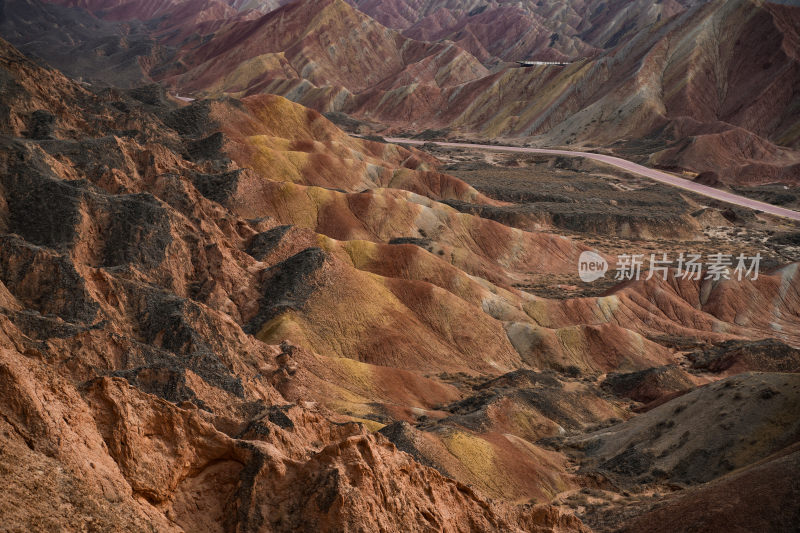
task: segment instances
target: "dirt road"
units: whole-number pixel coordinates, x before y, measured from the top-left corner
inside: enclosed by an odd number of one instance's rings
[[[442,147],[459,148],[470,148],[511,152],[583,157],[608,164],[638,175],[711,198],[735,205],[791,219],[800,222],[800,212],[766,203],[697,183],[670,174],[646,167],[624,159],[612,156],[588,152],[521,147],[442,142],[433,143]],[[425,141],[412,140],[399,138],[385,138],[388,143],[422,145]]]

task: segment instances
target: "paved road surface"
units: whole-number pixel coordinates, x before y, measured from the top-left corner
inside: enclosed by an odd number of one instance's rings
[[[612,156],[587,152],[507,146],[486,145],[463,143],[435,142],[438,146],[457,148],[474,148],[499,151],[583,157],[602,162],[659,182],[691,191],[698,194],[732,204],[791,219],[800,222],[800,212],[766,203],[697,183],[663,172],[640,165],[627,160]],[[385,138],[388,143],[422,145],[425,141],[412,140],[399,138]]]

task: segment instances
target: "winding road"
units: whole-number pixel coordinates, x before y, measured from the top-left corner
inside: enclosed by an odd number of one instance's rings
[[[621,158],[607,155],[588,152],[521,147],[442,142],[434,142],[437,146],[452,148],[464,148],[510,152],[582,157],[605,163],[644,177],[669,185],[680,188],[711,198],[735,205],[790,219],[796,221],[800,221],[800,212],[759,201],[704,185],[663,172],[643,166]],[[421,145],[429,141],[423,141],[398,138],[386,138],[387,143]]]

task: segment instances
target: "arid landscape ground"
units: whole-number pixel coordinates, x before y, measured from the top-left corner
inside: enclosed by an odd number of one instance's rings
[[[569,1],[430,0],[5,0],[0,3],[0,461],[1,531],[368,532],[796,532],[800,521],[800,222],[746,207],[752,199],[797,212],[800,208],[800,5],[757,0]],[[730,203],[584,157],[497,150],[498,146],[557,149],[611,155],[734,195]],[[729,268],[683,277],[680,256],[725,257]],[[583,280],[586,254],[609,269],[600,279]],[[644,258],[640,276],[623,275],[631,254]],[[737,257],[758,268],[737,277]]]

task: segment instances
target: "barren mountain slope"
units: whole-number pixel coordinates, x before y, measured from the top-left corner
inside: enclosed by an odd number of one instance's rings
[[[797,8],[741,1],[733,2],[710,2],[693,8],[650,31],[641,32],[595,60],[578,62],[566,67],[542,66],[504,70],[446,92],[442,101],[447,102],[427,124],[432,128],[449,128],[453,134],[477,132],[488,138],[533,136],[533,141],[550,145],[613,146],[624,154],[649,160],[651,164],[714,172],[720,181],[750,183],[779,181],[797,183],[797,87],[800,68],[797,58],[797,38],[786,22],[797,18]],[[373,118],[390,119],[392,107],[384,100],[378,106],[368,105]]]
[[[158,18],[181,18],[181,16],[190,15],[192,21],[197,22],[233,16],[237,12],[226,2],[219,0],[148,0],[144,1],[122,0],[54,0],[53,3],[69,7],[78,7],[110,20],[146,20]]]
[[[598,50],[572,35],[562,34],[555,30],[551,20],[535,15],[518,6],[499,7],[492,9],[461,10],[454,12],[440,9],[420,20],[403,32],[407,36],[420,40],[430,41],[451,40],[485,62],[495,64],[498,60],[511,61],[530,59],[549,60],[567,60],[578,57],[585,57],[596,54]]]
[[[255,92],[293,92],[296,99],[314,87],[331,92],[328,99],[346,100],[352,94],[379,87],[386,90],[419,84],[429,85],[434,88],[451,86],[486,75],[487,71],[475,58],[457,47],[412,41],[382,26],[349,6],[342,0],[326,0],[322,2],[295,2],[256,19],[232,22],[216,31],[208,43],[187,49],[178,59],[183,68],[168,80],[186,90],[236,93]]]
[[[506,205],[440,170],[439,161],[421,152],[348,136],[317,112],[274,95],[199,100],[180,106],[155,84],[126,91],[82,86],[33,62],[1,42],[0,177],[0,409],[4,426],[3,479],[12,496],[2,509],[15,528],[73,528],[91,518],[99,529],[216,531],[385,530],[586,531],[574,514],[546,504],[559,494],[610,482],[601,471],[579,468],[580,457],[562,445],[602,426],[611,434],[634,434],[653,421],[653,408],[638,423],[631,399],[601,386],[608,372],[634,373],[672,365],[673,384],[652,395],[656,402],[719,377],[688,366],[681,341],[700,346],[772,337],[799,346],[800,301],[798,264],[786,265],[751,282],[655,280],[625,283],[600,296],[554,300],[520,290],[532,276],[573,276],[580,253],[589,248],[575,239],[543,231],[525,231],[457,210],[447,203],[463,202],[488,208]],[[332,1],[311,28],[335,26],[355,11]],[[786,431],[735,464],[746,468],[794,437]],[[771,373],[777,408],[794,400],[793,379]],[[320,32],[299,46],[298,58],[322,53]],[[755,415],[730,429],[736,438],[753,435]],[[757,413],[764,398],[747,394],[742,412]],[[260,32],[271,17],[250,19],[266,43],[278,37]],[[717,393],[717,383],[689,393],[702,399]],[[698,418],[712,416],[698,400],[690,412]],[[429,45],[411,43],[402,52],[425,54]],[[398,34],[371,25],[375,37]]]
[[[581,59],[566,67],[505,68],[488,75],[471,55],[452,45],[403,44],[400,36],[370,21],[359,53],[348,53],[335,20],[348,21],[347,26],[364,26],[366,20],[343,2],[325,3],[312,23],[301,3],[275,11],[261,19],[230,24],[230,30],[216,33],[210,42],[182,57],[189,72],[166,78],[185,91],[240,94],[259,92],[277,92],[322,111],[342,111],[405,131],[444,129],[446,133],[490,137],[533,137],[534,141],[551,145],[609,145],[637,158],[649,157],[650,164],[714,173],[722,183],[796,182],[798,164],[795,86],[798,82],[797,39],[790,22],[797,18],[796,8],[740,0],[736,2],[707,2],[685,9],[679,5],[667,10],[670,15],[644,26],[595,59]],[[504,7],[467,17],[498,47],[505,41],[490,36],[519,18]],[[286,42],[263,41],[263,34],[289,36]],[[507,46],[524,46],[526,37],[510,36]],[[481,60],[501,52],[482,45]],[[300,43],[292,41],[294,34],[308,35]],[[398,57],[395,46],[408,50]],[[349,66],[331,71],[330,64]],[[419,35],[436,40],[444,35]],[[647,13],[645,8],[624,12]],[[607,14],[616,25],[620,18]]]
[[[733,472],[709,484],[683,492],[640,517],[631,520],[619,530],[627,533],[640,532],[651,533],[700,530],[748,531],[791,531],[800,518],[795,503],[800,497],[800,489],[794,475],[800,468],[800,458],[796,445],[750,467]]]
[[[102,20],[82,9],[69,8],[37,1],[23,0],[8,0],[0,4],[0,34],[22,51],[34,57],[38,57],[72,77],[123,87],[139,86],[145,81],[148,66],[162,61],[170,55],[169,49],[158,44],[144,23],[138,21],[122,24]]]
[[[79,3],[111,21],[129,18],[145,20],[157,45],[129,43],[129,37],[116,38],[113,27],[106,43],[82,37],[86,66],[74,70],[100,72],[104,65],[134,74],[139,66],[152,78],[169,84],[176,92],[198,96],[279,94],[320,111],[350,114],[376,131],[417,133],[430,128],[442,135],[563,146],[602,146],[651,165],[694,172],[713,184],[798,183],[797,90],[799,71],[797,24],[799,7],[751,0],[696,2],[510,2],[360,2],[299,0],[280,7],[271,3],[260,11],[236,4],[159,1],[150,3],[106,2]],[[574,59],[568,66],[510,67],[502,61],[537,59]],[[58,49],[34,39],[25,46],[48,60],[64,62]],[[6,22],[8,35],[20,37],[30,25]],[[66,31],[48,24],[36,30],[41,36]],[[88,60],[97,51],[102,51],[100,60]],[[391,26],[383,26],[364,12]]]
[[[3,505],[9,525],[25,529],[74,527],[91,521],[104,530],[337,530],[385,524],[388,529],[503,530],[581,530],[580,522],[551,508],[516,508],[488,502],[474,490],[420,465],[359,423],[312,400],[357,399],[353,391],[418,404],[454,399],[453,388],[428,382],[417,373],[376,369],[368,383],[403,383],[396,391],[368,391],[356,377],[336,377],[337,359],[319,356],[285,343],[282,348],[265,344],[245,333],[250,317],[271,311],[269,300],[283,281],[268,278],[277,272],[244,251],[259,232],[277,225],[275,219],[244,220],[203,195],[218,197],[241,170],[223,157],[211,158],[152,113],[171,123],[173,109],[155,91],[90,93],[55,72],[41,69],[3,42],[4,98],[2,165],[2,345],[3,479],[11,497]],[[312,246],[305,252],[325,270],[349,270],[355,286],[377,279]],[[290,283],[305,292],[303,272],[292,269]],[[427,326],[409,311],[410,327],[426,334]],[[486,316],[465,307],[468,316]],[[339,292],[353,291],[340,282]]]
[[[692,0],[657,2],[596,1],[564,2],[550,0],[534,2],[525,2],[502,0],[483,1],[379,0],[352,0],[353,5],[389,27],[401,29],[409,36],[431,40],[448,36],[454,40],[465,39],[495,50],[495,55],[505,60],[524,59],[529,57],[513,57],[514,54],[561,53],[571,57],[574,52],[586,52],[592,48],[603,49],[612,48],[635,33],[681,12],[688,7],[699,2]],[[531,46],[530,36],[545,29],[549,30],[547,41]],[[502,30],[509,43],[519,42],[514,46],[503,46],[490,37],[499,35]],[[488,34],[476,29],[492,18],[498,21]],[[516,20],[504,15],[512,13],[518,15]]]

